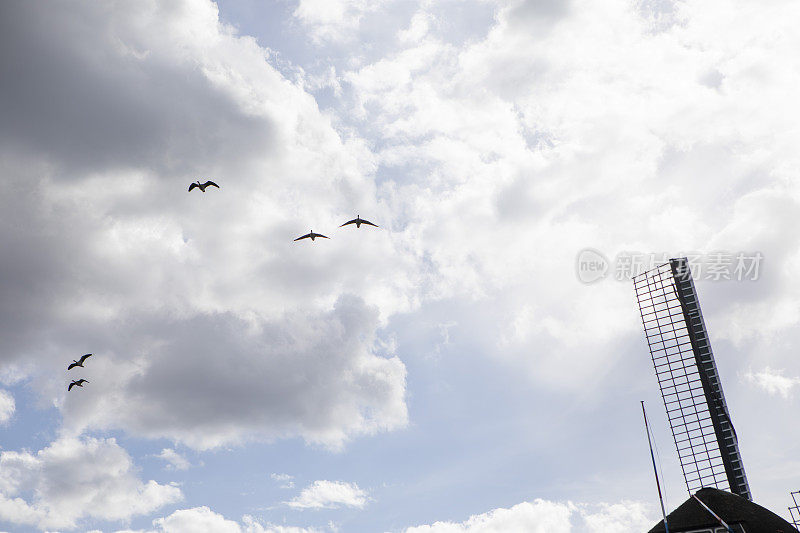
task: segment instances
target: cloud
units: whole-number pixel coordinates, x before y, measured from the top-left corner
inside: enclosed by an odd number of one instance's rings
[[[298,509],[310,509],[337,508],[342,506],[353,507],[361,509],[365,506],[368,500],[367,492],[359,488],[357,484],[339,481],[318,480],[303,489],[299,495],[290,501],[284,503],[289,506]]]
[[[177,487],[160,484],[152,480],[144,482],[137,478],[131,457],[112,439],[76,438],[60,438],[36,453],[5,451],[0,454],[0,518],[11,523],[47,529],[53,528],[74,529],[83,518],[117,521],[152,512],[163,506],[181,500],[183,495]]]
[[[116,532],[120,533],[192,533],[202,531],[212,531],[216,533],[319,533],[318,529],[266,524],[261,524],[248,514],[244,516],[241,523],[227,519],[222,515],[205,506],[192,508],[178,510],[166,517],[156,519],[152,522],[155,530],[134,532],[129,530]]]
[[[280,483],[281,483],[280,488],[287,489],[294,488],[295,484],[293,480],[293,476],[286,474],[281,474],[273,473],[269,475],[272,479]]]
[[[397,358],[380,357],[373,352],[377,313],[355,297],[342,297],[332,310],[315,315],[293,314],[277,322],[248,322],[226,314],[195,317],[191,320],[152,322],[123,341],[129,346],[137,346],[136,338],[151,335],[170,341],[149,349],[146,355],[126,366],[117,361],[96,365],[93,394],[68,396],[63,406],[65,428],[76,433],[86,428],[122,428],[140,435],[174,439],[196,448],[203,449],[254,439],[269,439],[300,435],[310,442],[336,448],[356,435],[404,426],[408,416],[404,401],[405,368]]]
[[[643,505],[635,502],[623,502],[609,505],[605,504],[591,507],[575,505],[571,503],[557,503],[538,499],[531,502],[524,502],[509,508],[498,508],[483,514],[472,516],[464,522],[437,522],[431,525],[424,525],[407,528],[404,533],[486,533],[498,531],[524,531],[534,533],[568,533],[572,531],[584,531],[592,533],[609,533],[645,530],[656,522],[645,514]]]
[[[342,139],[311,97],[269,64],[267,51],[220,22],[214,2],[189,0],[172,4],[120,2],[108,9],[80,4],[52,8],[3,5],[3,21],[17,20],[1,37],[4,49],[20,51],[0,57],[0,73],[15,82],[4,85],[0,153],[5,186],[16,194],[0,199],[0,246],[5,251],[0,267],[0,360],[6,366],[18,365],[42,400],[62,407],[65,427],[75,435],[87,427],[118,427],[143,437],[170,437],[200,449],[261,438],[298,437],[335,448],[354,437],[405,425],[405,366],[394,354],[376,353],[374,342],[384,314],[409,304],[405,292],[414,282],[389,266],[407,269],[409,262],[398,255],[388,231],[335,234],[337,245],[293,243],[292,238],[313,229],[335,228],[359,207],[378,212],[369,175],[372,158],[361,141]],[[93,387],[90,394],[65,396],[60,375],[66,353],[96,353],[83,373]],[[211,177],[223,187],[203,195],[186,194],[187,183],[199,177]]]
[[[646,530],[659,520],[653,516],[648,506],[640,502],[623,501],[618,503],[581,506],[580,511],[581,519],[585,525],[581,531],[588,531],[594,533],[612,533],[617,532]]]
[[[191,463],[188,460],[173,449],[169,448],[163,448],[161,453],[155,456],[156,457],[162,459],[168,463],[167,468],[177,470],[186,470],[191,467]]]
[[[0,200],[0,356],[4,369],[19,364],[44,402],[60,406],[68,429],[120,427],[137,436],[173,438],[199,448],[293,435],[334,447],[357,436],[405,425],[405,366],[393,353],[375,348],[379,329],[391,317],[438,301],[448,322],[467,324],[448,333],[452,346],[468,345],[477,352],[521,367],[543,395],[590,394],[594,406],[623,383],[641,382],[625,372],[641,353],[642,336],[630,286],[605,282],[585,288],[574,277],[575,253],[592,246],[612,258],[617,251],[760,250],[769,266],[757,284],[705,284],[700,290],[711,331],[738,349],[730,365],[764,367],[757,354],[769,353],[794,376],[800,241],[787,230],[798,217],[796,98],[796,4],[730,7],[724,3],[541,1],[494,4],[489,31],[457,47],[441,35],[441,14],[422,4],[395,51],[338,68],[342,105],[325,115],[303,86],[281,76],[257,42],[219,23],[215,3],[196,0],[166,4],[1,4],[0,23],[1,73],[0,162],[6,194]],[[315,4],[302,2],[294,15],[320,39],[343,39],[371,13],[362,3],[334,3],[315,14]],[[380,214],[381,231],[340,231],[331,242],[292,247],[291,238],[351,219],[353,212]],[[65,355],[90,349],[99,356],[86,371],[93,387],[67,397],[60,377]],[[213,177],[224,188],[204,195],[186,195],[187,183],[201,176]]]
[[[486,533],[498,531],[520,531],[548,533],[583,531],[590,533],[617,533],[623,531],[639,531],[650,527],[657,520],[649,516],[644,505],[637,502],[623,501],[615,504],[581,505],[552,502],[539,499],[532,502],[524,502],[509,508],[499,508],[483,514],[473,516],[463,522],[443,522],[406,528],[404,533]],[[147,533],[178,533],[200,531],[208,531],[238,533],[317,533],[319,529],[262,524],[246,514],[240,523],[228,519],[206,507],[177,510],[167,517],[153,520],[155,530]],[[321,483],[334,483],[317,481],[315,485]],[[333,525],[328,527],[335,531]],[[337,483],[342,486],[349,484]]]
[[[264,117],[256,119],[217,86],[223,82],[212,76],[219,49],[198,36],[204,34],[211,39],[232,39],[217,19],[216,6],[210,2],[180,2],[167,6],[154,2],[145,7],[126,3],[117,5],[112,14],[71,2],[42,11],[39,7],[21,4],[2,6],[4,22],[0,46],[15,53],[4,54],[0,64],[6,82],[0,90],[0,97],[11,104],[0,109],[0,142],[7,149],[13,147],[43,154],[59,165],[65,177],[98,167],[115,168],[145,165],[170,173],[208,171],[224,153],[244,156],[275,144],[275,124]],[[197,115],[198,108],[211,111]],[[147,89],[158,84],[157,92]],[[203,132],[213,130],[213,136]]]
[[[761,372],[755,372],[749,371],[744,375],[748,382],[754,384],[771,395],[779,395],[785,399],[790,398],[795,387],[800,385],[800,378],[796,377],[787,377],[783,375],[783,371],[778,370],[774,370],[769,367],[765,367]]]
[[[153,524],[158,530],[167,533],[177,533],[195,531],[213,531],[221,533],[239,533],[243,530],[238,523],[230,520],[225,519],[222,515],[213,512],[207,507],[197,507],[195,508],[176,511],[167,517],[154,520]]]
[[[316,43],[335,42],[346,40],[352,40],[362,18],[369,12],[378,10],[385,4],[386,0],[373,1],[363,0],[300,0],[294,12],[293,16],[305,26],[311,37]]]
[[[0,425],[8,423],[13,416],[15,411],[15,401],[13,396],[7,391],[0,389]]]
[[[437,522],[431,525],[425,525],[407,528],[404,533],[473,533],[493,531],[528,531],[536,533],[567,533],[571,530],[569,518],[573,510],[572,506],[536,500],[534,503],[526,502],[518,504],[508,509],[501,508],[482,514],[473,516],[464,522],[459,523],[449,522]]]
[[[530,1],[499,5],[489,34],[462,47],[451,46],[433,30],[377,60],[343,72],[346,102],[353,102],[348,120],[365,136],[376,139],[377,175],[387,182],[379,192],[400,215],[401,240],[427,265],[420,301],[470,296],[483,316],[482,336],[488,352],[526,367],[536,384],[556,391],[585,390],[624,353],[618,346],[641,338],[638,320],[629,298],[633,288],[607,282],[590,288],[578,285],[572,266],[579,251],[590,245],[612,257],[625,250],[670,254],[691,250],[761,251],[779,263],[781,291],[764,281],[738,284],[736,293],[719,294],[725,314],[736,310],[736,326],[724,329],[755,336],[779,322],[783,334],[799,320],[789,303],[800,289],[786,269],[796,262],[800,241],[780,231],[799,211],[797,184],[787,177],[800,161],[788,146],[799,140],[781,110],[798,107],[774,88],[788,80],[779,73],[792,61],[789,43],[797,40],[784,21],[798,9],[787,2],[777,6],[786,41],[768,43],[761,40],[757,52],[742,43],[739,31],[759,33],[745,21],[756,12],[724,11],[730,27],[713,26],[710,8],[680,3],[647,4],[645,11],[621,0],[600,6],[579,0],[567,3]],[[696,81],[712,69],[724,76],[714,90]],[[756,85],[781,101],[765,112]],[[682,23],[652,28],[656,11]],[[744,67],[756,63],[770,72],[769,83]],[[733,300],[747,292],[760,302],[739,306]],[[537,20],[543,31],[530,27]]]

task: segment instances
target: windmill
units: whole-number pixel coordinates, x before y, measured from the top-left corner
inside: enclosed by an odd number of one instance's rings
[[[677,258],[633,278],[635,291],[647,341],[687,488],[690,494],[704,487],[722,489],[752,501],[751,495],[738,447],[738,440],[730,418],[688,262],[686,258]]]

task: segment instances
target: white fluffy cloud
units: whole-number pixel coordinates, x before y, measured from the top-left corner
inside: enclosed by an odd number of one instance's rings
[[[295,484],[293,480],[294,479],[293,475],[285,474],[272,473],[270,476],[273,480],[281,484],[280,487],[285,489],[294,488]]]
[[[243,530],[238,523],[230,520],[225,519],[222,515],[213,512],[207,507],[200,507],[196,508],[179,510],[164,518],[156,519],[154,523],[158,531],[162,531],[165,533],[179,533],[195,531],[212,531],[222,533],[239,533]]]
[[[483,514],[473,516],[463,522],[443,522],[406,528],[404,533],[488,533],[492,532],[569,533],[576,531],[592,533],[619,533],[646,530],[658,520],[650,516],[642,503],[625,501],[614,504],[582,505],[552,502],[538,499],[532,502],[524,502],[509,508],[499,508]],[[319,529],[258,523],[252,516],[245,515],[241,523],[226,519],[206,506],[176,511],[167,517],[153,520],[154,531],[141,533],[179,533],[199,531],[211,531],[223,533],[314,533]]]
[[[0,425],[7,423],[13,416],[15,411],[15,404],[14,397],[7,391],[0,389]]]
[[[538,533],[568,533],[571,529],[569,519],[574,510],[574,506],[537,500],[538,501],[520,503],[508,509],[501,508],[482,514],[473,516],[464,522],[459,523],[449,522],[437,522],[431,525],[425,525],[413,527],[406,529],[406,533],[480,533],[494,531],[528,531]]]
[[[771,367],[765,367],[761,372],[749,372],[745,374],[745,378],[750,382],[772,395],[779,395],[786,399],[790,398],[795,387],[800,386],[800,378],[796,377],[788,377],[783,375],[783,372],[769,368]]]
[[[618,345],[641,337],[630,288],[608,282],[590,288],[576,282],[573,266],[577,252],[589,245],[613,256],[626,250],[674,255],[695,250],[761,251],[772,268],[768,282],[738,283],[735,291],[716,291],[722,299],[721,312],[737,315],[736,325],[722,330],[751,338],[777,326],[785,336],[800,319],[790,308],[800,289],[787,268],[797,259],[800,240],[777,231],[800,213],[798,181],[790,178],[800,163],[796,151],[797,131],[787,123],[787,110],[798,110],[797,102],[776,88],[798,78],[791,52],[798,39],[788,22],[799,9],[791,2],[776,2],[769,10],[728,8],[692,2],[667,2],[637,7],[623,0],[602,3],[578,0],[571,2],[522,1],[503,4],[487,37],[458,48],[431,32],[384,57],[343,74],[353,105],[349,120],[375,142],[379,175],[387,180],[378,193],[402,216],[404,243],[429,265],[423,299],[468,294],[487,303],[485,336],[500,344],[492,353],[518,358],[540,385],[560,389],[586,386],[622,352]],[[752,17],[772,26],[779,38],[764,40]],[[716,24],[717,8],[724,10],[724,24]],[[596,346],[610,347],[599,355]]]
[[[616,388],[647,384],[639,363],[648,359],[630,282],[605,281],[588,287],[575,280],[575,255],[587,246],[597,248],[612,258],[625,251],[675,256],[682,252],[760,251],[765,259],[758,282],[697,282],[721,370],[734,376],[748,368],[779,367],[796,376],[800,368],[791,346],[798,344],[800,238],[787,230],[800,215],[799,134],[789,118],[800,111],[791,89],[800,79],[793,52],[800,40],[789,21],[800,14],[795,3],[781,0],[769,6],[695,2],[545,2],[532,0],[498,3],[495,22],[485,36],[461,46],[447,40],[433,24],[404,40],[413,27],[398,31],[398,48],[378,59],[342,72],[345,101],[353,105],[346,121],[374,141],[382,199],[398,213],[404,242],[428,267],[419,300],[451,299],[446,319],[460,324],[450,335],[454,342],[523,368],[539,390],[595,404]],[[776,412],[765,430],[748,393],[727,377],[726,388],[739,434],[786,434]],[[774,447],[766,441],[749,454],[772,454]],[[434,10],[426,3],[416,15],[423,21]],[[790,449],[780,451],[783,463],[791,459]]]
[[[569,533],[575,531],[594,533],[617,533],[648,530],[655,522],[641,503],[629,502],[591,506],[580,506],[570,503],[558,503],[538,499],[532,502],[524,502],[509,508],[500,508],[474,516],[463,522],[437,522],[431,525],[424,525],[407,528],[404,533],[480,533],[503,532],[557,533]]]
[[[191,463],[183,456],[171,448],[164,448],[156,457],[167,462],[167,468],[177,470],[185,470],[191,467]]]
[[[300,0],[293,14],[306,28],[313,40],[320,44],[333,41],[353,40],[360,22],[366,13],[380,9],[386,3],[386,0]]]
[[[362,508],[367,504],[368,498],[367,492],[359,488],[357,484],[339,481],[318,480],[303,489],[299,495],[290,501],[284,503],[289,506],[298,509],[316,509],[346,507]]]
[[[73,438],[62,438],[36,453],[5,451],[0,454],[0,519],[16,524],[45,529],[74,529],[81,519],[88,518],[117,521],[152,512],[165,505],[179,501],[183,496],[177,487],[160,484],[152,480],[145,482],[138,479],[130,456],[113,439]]]
[[[318,529],[267,524],[263,524],[248,515],[243,516],[242,523],[227,519],[222,515],[213,511],[206,506],[178,510],[167,516],[153,521],[154,530],[148,531],[139,531],[135,532],[131,530],[117,531],[117,533],[193,533],[198,532],[229,533],[319,533]]]

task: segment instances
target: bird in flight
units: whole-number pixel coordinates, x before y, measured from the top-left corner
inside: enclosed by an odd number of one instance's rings
[[[210,181],[207,181],[203,184],[200,183],[200,181],[195,182],[190,185],[188,191],[191,192],[194,188],[198,188],[203,192],[205,192],[205,189],[209,186],[213,186],[219,188],[220,188],[217,184],[212,181],[208,180]]]
[[[83,387],[83,383],[88,383],[88,381],[82,378],[78,380],[74,380],[69,384],[68,389],[68,393],[72,388],[74,386],[76,386]]]
[[[370,225],[375,227],[379,227],[379,226],[373,223],[363,219],[362,220],[358,214],[357,218],[344,223],[339,227],[342,227],[351,224],[356,224],[357,228],[360,228],[360,225],[363,224]]]
[[[91,353],[83,355],[80,359],[81,360],[73,360],[73,362],[68,366],[68,370],[69,370],[77,366],[78,367],[83,367],[83,363],[87,360],[86,359],[92,355]]]
[[[314,233],[312,229],[308,234],[302,236],[295,239],[293,241],[297,241],[308,238],[312,238],[311,239],[313,242],[316,237],[319,237],[329,239],[329,237],[323,235],[318,233]]]

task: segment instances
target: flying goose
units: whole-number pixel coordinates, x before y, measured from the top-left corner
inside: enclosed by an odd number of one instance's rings
[[[212,181],[209,180],[202,184],[198,181],[191,184],[188,190],[190,193],[194,188],[198,188],[203,192],[205,192],[205,189],[209,186],[213,186],[219,188],[220,188],[217,184]]]
[[[351,224],[356,224],[357,228],[361,228],[360,227],[361,224],[365,224],[370,225],[375,227],[379,227],[379,226],[366,220],[362,219],[357,214],[357,218],[344,223],[339,227],[342,227]]]
[[[88,381],[82,378],[78,380],[74,380],[69,384],[68,389],[68,393],[72,388],[74,386],[83,387],[83,383],[88,383]]]
[[[86,359],[92,355],[91,353],[83,355],[80,359],[81,360],[73,360],[73,362],[68,366],[68,370],[72,369],[74,367],[83,367],[83,363],[87,360]]]
[[[318,233],[314,233],[312,229],[308,234],[302,236],[295,239],[294,240],[294,241],[298,241],[307,238],[311,238],[312,242],[317,237],[319,237],[329,239],[329,237],[323,235]]]

